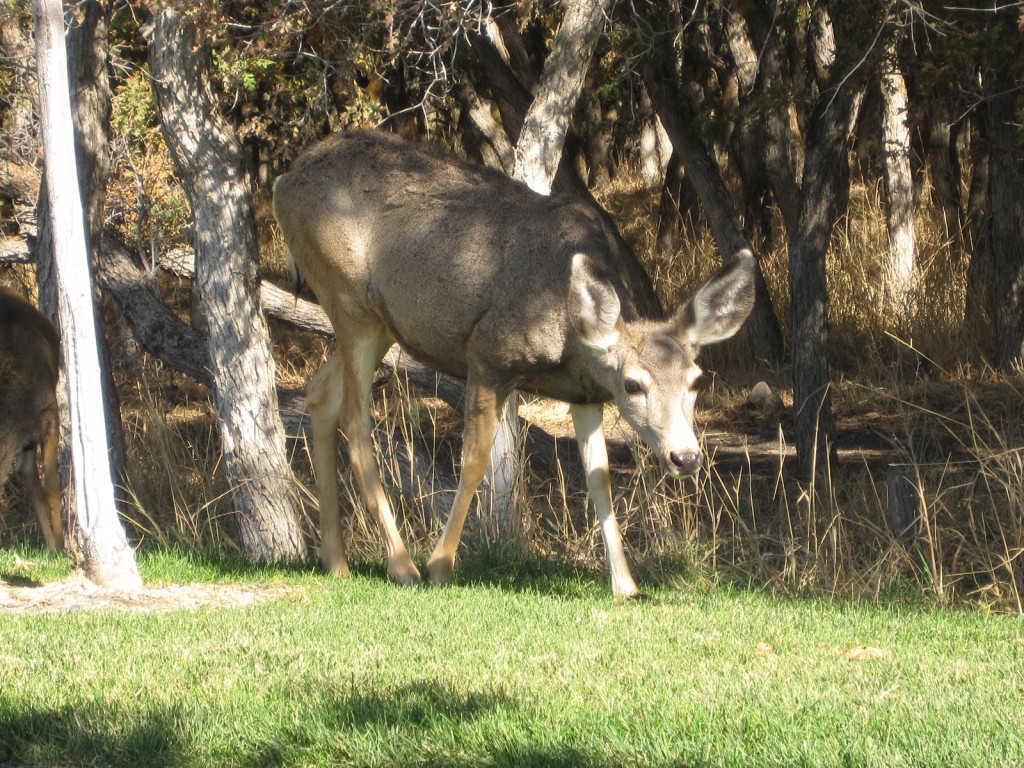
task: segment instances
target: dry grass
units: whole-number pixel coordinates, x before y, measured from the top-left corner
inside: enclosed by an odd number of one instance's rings
[[[829,261],[833,393],[841,451],[827,489],[800,482],[790,470],[789,414],[755,412],[742,405],[749,386],[763,378],[791,405],[789,371],[756,368],[743,338],[707,350],[702,362],[717,375],[698,417],[712,461],[699,477],[685,481],[665,478],[611,408],[606,423],[613,450],[616,502],[631,557],[642,580],[674,580],[681,573],[762,585],[788,593],[829,593],[868,599],[929,595],[940,602],[967,600],[985,607],[1021,611],[1024,577],[1024,463],[1021,452],[1023,400],[1017,379],[998,375],[980,365],[976,332],[965,329],[966,264],[950,260],[939,228],[924,210],[918,219],[920,295],[912,339],[898,343],[878,314],[880,261],[886,245],[878,190],[857,188],[848,220],[838,227]],[[119,373],[130,459],[131,524],[138,540],[168,545],[234,548],[231,506],[219,469],[219,445],[207,391],[143,358]],[[438,401],[393,380],[375,390],[384,479],[415,557],[424,557],[444,522],[459,449],[460,417]],[[552,473],[528,466],[522,486],[527,550],[601,570],[604,548],[576,464],[558,464]],[[653,255],[658,200],[625,177],[602,198],[645,261],[665,306],[674,307],[717,266],[720,258],[707,231],[690,232],[680,254]],[[300,389],[328,352],[324,343],[274,322],[272,328],[281,386]],[[887,468],[898,467],[918,490],[921,515],[911,538],[894,536],[888,518]],[[562,405],[540,401],[524,404],[523,414],[561,439],[572,440],[569,420]],[[762,265],[776,308],[788,306],[787,253],[778,247],[763,256]],[[284,281],[283,252],[264,204],[258,204],[266,250],[265,274]],[[382,557],[375,524],[359,511],[353,525],[354,547],[362,557]],[[305,436],[296,434],[290,442],[299,481],[312,488]],[[360,511],[359,496],[342,464],[342,503]],[[6,536],[32,529],[31,519],[15,516],[5,519]],[[485,527],[474,514],[466,540],[486,540]],[[170,285],[177,302],[184,302],[181,285]]]

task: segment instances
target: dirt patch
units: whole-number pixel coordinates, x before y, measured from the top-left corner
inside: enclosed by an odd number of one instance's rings
[[[103,588],[90,581],[80,574],[75,574],[60,581],[44,584],[35,583],[15,584],[0,580],[0,614],[67,613],[104,608],[137,612],[148,612],[210,608],[244,608],[295,594],[297,590],[293,587],[276,585],[248,585],[194,584],[145,587],[139,590],[128,592]]]

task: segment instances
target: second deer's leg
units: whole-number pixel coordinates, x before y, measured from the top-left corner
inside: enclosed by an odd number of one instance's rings
[[[37,514],[39,525],[48,549],[54,550],[63,549],[63,531],[60,523],[58,510],[56,527],[54,526],[37,470],[36,458],[37,452],[37,447],[30,447],[21,452],[16,459],[16,468],[20,477],[22,485],[28,497],[30,504]]]
[[[372,438],[371,393],[375,369],[393,341],[385,332],[375,332],[359,339],[349,347],[349,361],[345,369],[345,388],[341,416],[342,426],[348,442],[350,459],[358,487],[369,512],[377,517],[384,539],[388,563],[388,576],[399,584],[411,584],[420,581],[420,574],[410,557],[399,532],[395,518],[381,481]]]
[[[43,499],[50,516],[51,525],[55,535],[55,545],[57,550],[63,550],[65,546],[64,529],[61,514],[61,488],[58,462],[59,454],[59,419],[57,405],[44,416],[45,422],[43,438],[38,449],[41,453],[43,475],[42,480]]]
[[[625,597],[634,597],[639,595],[626,559],[619,528],[613,509],[609,462],[602,424],[602,405],[572,405],[570,409],[583,460],[589,494],[598,514],[610,567],[613,595]]]
[[[430,581],[441,584],[450,584],[456,553],[469,507],[486,472],[499,417],[504,401],[493,388],[476,383],[470,378],[466,387],[465,425],[462,453],[462,470],[456,495],[444,530],[434,549],[427,566]]]

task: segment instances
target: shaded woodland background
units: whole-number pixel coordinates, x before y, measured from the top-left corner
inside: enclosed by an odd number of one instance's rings
[[[727,255],[751,246],[761,265],[758,305],[744,339],[704,358],[720,380],[707,399],[710,431],[746,435],[762,448],[709,446],[722,460],[692,487],[658,479],[640,456],[624,455],[618,484],[634,547],[662,554],[668,549],[790,587],[848,582],[869,590],[910,575],[945,595],[951,584],[1019,607],[1024,537],[1018,374],[1024,347],[1024,47],[1019,4],[951,6],[935,2],[652,2],[602,3],[609,16],[571,124],[554,190],[583,197],[607,210],[651,274],[665,307],[672,307]],[[286,467],[269,473],[233,468],[220,446],[232,421],[217,357],[239,357],[218,335],[216,268],[222,265],[273,316],[266,341],[295,470],[302,476],[301,419],[289,406],[325,349],[314,309],[273,292],[286,284],[280,242],[269,214],[269,185],[300,150],[328,132],[370,126],[433,142],[511,173],[516,142],[568,3],[374,2],[181,3],[175,19],[160,17],[165,4],[111,1],[68,4],[72,76],[82,173],[112,372],[114,465],[137,536],[169,540],[229,539],[253,558],[302,558],[315,525],[305,492]],[[32,263],[47,240],[38,230],[41,174],[29,3],[11,2],[0,17],[4,281],[34,290]],[[408,502],[406,524],[427,536],[442,513],[452,460],[447,411],[430,400],[406,409],[393,404],[405,378],[380,391],[382,451],[395,459],[390,483]],[[531,458],[525,535],[538,549],[587,558],[596,544],[570,469]],[[782,409],[746,410],[735,403],[761,378],[781,394]],[[226,214],[218,240],[230,257],[193,249],[210,226],[197,199]],[[392,366],[456,406],[459,392],[405,362]],[[551,425],[541,417],[527,436],[528,456],[551,455]],[[288,492],[253,487],[264,474],[285,477]],[[241,320],[251,343],[264,332],[257,314]],[[286,525],[247,524],[273,506]],[[254,380],[272,374],[270,362],[245,368]],[[207,149],[180,147],[192,133],[208,141]],[[907,520],[893,520],[893,509],[910,508]],[[37,280],[43,306],[48,279]]]

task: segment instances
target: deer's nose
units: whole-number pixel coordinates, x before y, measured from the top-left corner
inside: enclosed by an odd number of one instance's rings
[[[703,462],[702,455],[698,452],[683,452],[675,451],[670,453],[670,460],[672,469],[680,474],[694,474],[699,470]]]

